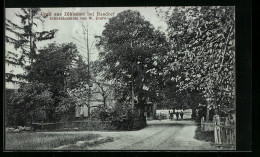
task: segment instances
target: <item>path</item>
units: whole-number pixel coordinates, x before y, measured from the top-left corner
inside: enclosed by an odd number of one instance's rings
[[[77,132],[74,133],[96,133],[101,135],[101,137],[112,137],[114,138],[113,142],[109,142],[92,147],[91,149],[98,150],[216,150],[216,148],[209,143],[211,142],[207,142],[194,139],[195,131],[197,127],[193,121],[187,120],[174,121],[166,120],[158,121],[157,119],[152,121],[148,121],[148,125],[146,128],[136,131],[129,131],[107,132],[95,131]]]

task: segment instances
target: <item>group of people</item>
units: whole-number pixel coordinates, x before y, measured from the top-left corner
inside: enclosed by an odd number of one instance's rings
[[[182,110],[179,114],[178,110],[176,113],[175,111],[177,121],[178,120],[180,115],[181,119],[183,119],[183,116],[184,114]],[[169,111],[171,121],[172,119],[173,121],[174,115],[174,113]]]

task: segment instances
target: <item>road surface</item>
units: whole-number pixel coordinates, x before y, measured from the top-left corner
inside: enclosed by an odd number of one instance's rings
[[[195,131],[197,127],[194,121],[188,120],[173,121],[167,120],[158,121],[159,120],[148,121],[148,125],[146,128],[136,131],[130,131],[108,132],[94,132],[100,134],[104,137],[110,136],[114,138],[113,142],[104,143],[91,148],[97,150],[216,150],[216,147],[212,146],[210,142],[207,142],[194,139]]]

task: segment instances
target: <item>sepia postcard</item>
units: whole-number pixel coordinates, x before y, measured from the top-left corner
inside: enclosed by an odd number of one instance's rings
[[[140,7],[71,7],[5,8],[5,100],[5,119],[4,148],[8,151],[36,150],[59,151],[98,151],[102,150],[113,151],[117,150],[124,151],[175,151],[213,151],[236,150],[236,58],[235,39],[236,29],[235,6],[184,6]]]

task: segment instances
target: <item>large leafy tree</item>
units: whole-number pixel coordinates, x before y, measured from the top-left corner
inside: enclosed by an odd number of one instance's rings
[[[47,108],[48,118],[50,121],[57,120],[59,116],[70,111],[74,113],[74,108],[76,104],[77,100],[83,96],[78,94],[86,91],[87,87],[86,84],[88,79],[87,70],[87,66],[79,54],[75,45],[71,43],[66,44],[50,44],[41,50],[38,51],[40,52],[37,56],[36,62],[33,63],[30,71],[28,74],[28,78],[30,82],[40,82],[49,87],[51,92],[53,93],[52,98],[55,103]],[[82,102],[81,100],[77,102]]]
[[[111,18],[105,26],[105,29],[102,34],[100,45],[102,52],[100,52],[100,64],[105,70],[105,78],[109,80],[113,80],[118,83],[120,87],[118,95],[120,100],[126,101],[133,96],[130,94],[134,92],[135,101],[137,101],[136,106],[142,108],[148,98],[153,96],[156,92],[155,88],[150,88],[155,85],[157,76],[162,76],[158,73],[153,73],[154,69],[163,68],[160,61],[164,60],[168,51],[168,47],[165,35],[159,31],[155,30],[153,26],[141,16],[139,12],[130,10],[119,13],[116,17]]]
[[[172,68],[176,69],[177,73],[175,80],[178,84],[177,86],[179,91],[188,90],[196,90],[202,92],[204,97],[208,102],[209,105],[220,105],[224,108],[227,106],[234,108],[235,100],[235,54],[234,45],[235,41],[234,20],[235,13],[234,11],[234,7],[222,6],[210,7],[204,6],[206,7],[175,7],[166,11],[158,10],[160,15],[163,15],[168,25],[168,33],[171,44],[172,56],[177,59],[171,63]]]
[[[44,17],[40,14],[41,8],[21,8],[20,12],[15,14],[18,19],[20,19],[20,23],[17,23],[6,18],[5,27],[6,31],[5,42],[9,44],[13,45],[14,49],[12,50],[6,50],[6,55],[5,60],[8,65],[17,66],[27,71],[30,70],[30,65],[35,61],[37,52],[37,43],[46,40],[52,39],[57,31],[56,29],[47,31],[42,31],[37,27],[40,27],[40,24],[44,22]],[[6,72],[6,82],[19,82],[20,79],[25,79],[25,75],[21,74],[17,74]]]

